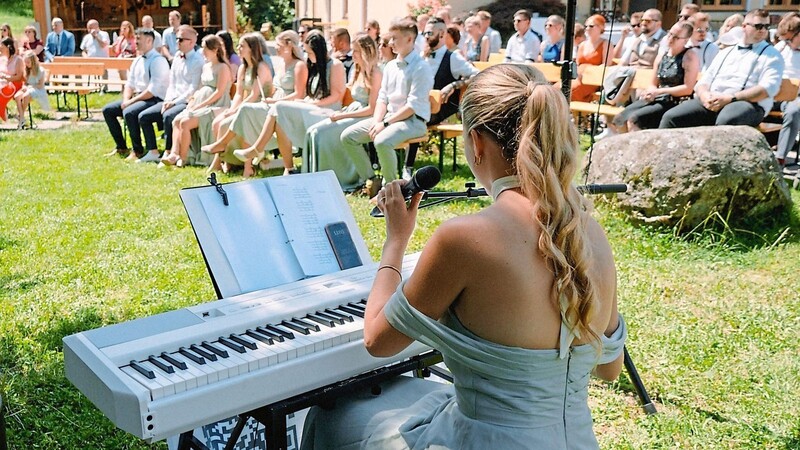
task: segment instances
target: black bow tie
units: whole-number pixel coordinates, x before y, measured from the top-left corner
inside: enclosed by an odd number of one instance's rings
[[[753,44],[745,46],[739,45],[738,44],[737,49],[742,50],[752,50],[753,48]]]

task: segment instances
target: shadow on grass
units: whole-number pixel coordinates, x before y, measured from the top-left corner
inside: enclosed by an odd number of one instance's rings
[[[0,276],[0,293],[24,293],[29,291],[42,283],[41,279],[34,277],[29,277],[22,274],[12,274],[10,275]]]
[[[792,430],[791,436],[788,436],[785,441],[785,449],[790,450],[795,450],[800,449],[800,420],[798,423],[793,431]]]

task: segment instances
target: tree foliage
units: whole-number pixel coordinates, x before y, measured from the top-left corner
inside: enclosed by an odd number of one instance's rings
[[[274,32],[290,28],[295,15],[292,0],[236,0],[241,16],[257,30],[266,22],[270,22]]]

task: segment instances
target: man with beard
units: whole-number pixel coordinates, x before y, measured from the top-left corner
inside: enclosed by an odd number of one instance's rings
[[[473,77],[479,73],[478,69],[471,65],[457,52],[450,52],[444,44],[444,37],[447,28],[443,20],[436,18],[432,18],[428,22],[422,35],[426,38],[426,49],[423,53],[423,57],[428,64],[434,77],[433,89],[442,91],[442,103],[439,112],[432,114],[426,125],[430,126],[439,124],[457,112],[459,108],[461,90],[465,88]],[[406,156],[406,161],[403,171],[403,179],[410,179],[416,155],[417,147],[412,145]]]
[[[666,49],[666,42],[661,42],[666,38],[666,33],[662,28],[662,13],[657,9],[648,9],[644,13],[640,22],[641,26],[641,33],[639,37],[639,41],[634,45],[628,58],[622,60],[622,65],[631,66],[637,68],[641,68],[652,69],[654,61],[661,48]]]

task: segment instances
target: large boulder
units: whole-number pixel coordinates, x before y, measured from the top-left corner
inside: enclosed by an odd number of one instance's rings
[[[734,223],[744,219],[768,215],[777,210],[791,206],[790,192],[782,177],[778,164],[763,135],[754,128],[743,126],[710,126],[684,129],[646,130],[614,136],[598,142],[595,146],[589,168],[588,179],[590,183],[626,183],[629,187],[627,194],[616,194],[616,203],[636,221],[674,226],[680,224],[681,230],[691,230],[717,211],[727,220]]]

